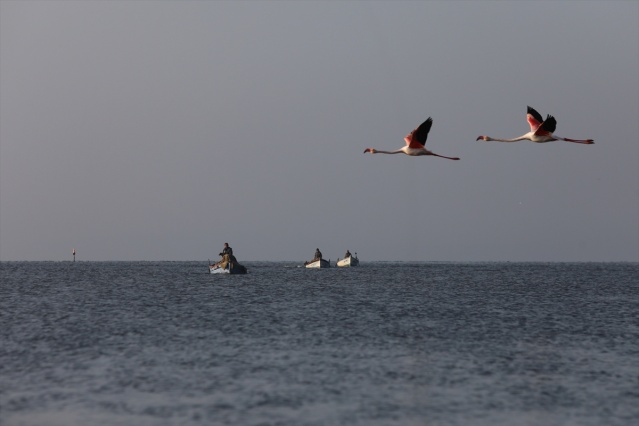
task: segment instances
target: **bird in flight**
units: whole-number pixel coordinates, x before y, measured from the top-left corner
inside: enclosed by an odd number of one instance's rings
[[[406,145],[400,149],[393,151],[384,151],[372,148],[365,149],[364,153],[368,152],[372,154],[380,153],[387,154],[394,154],[403,153],[410,156],[419,156],[426,155],[435,156],[452,160],[458,160],[461,158],[455,157],[449,157],[433,153],[425,148],[425,144],[433,121],[431,117],[430,117],[404,138]]]
[[[530,140],[537,143],[542,143],[560,140],[565,141],[584,144],[595,144],[592,139],[579,140],[560,137],[553,134],[556,128],[556,119],[549,114],[544,121],[542,117],[536,110],[529,106],[527,108],[527,120],[530,126],[531,131],[519,137],[511,139],[504,139],[494,138],[487,136],[479,136],[476,140],[508,142],[514,142],[522,140]]]

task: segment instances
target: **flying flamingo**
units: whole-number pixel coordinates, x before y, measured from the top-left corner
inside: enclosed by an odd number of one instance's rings
[[[384,151],[371,148],[365,149],[364,153],[370,152],[372,154],[380,153],[387,154],[394,154],[403,153],[407,155],[414,156],[430,155],[453,160],[458,160],[461,158],[455,157],[449,157],[436,154],[428,150],[424,146],[433,121],[431,117],[429,118],[404,138],[407,145],[395,151]]]
[[[523,140],[530,140],[537,143],[542,143],[560,140],[584,144],[594,144],[593,139],[580,140],[558,137],[560,136],[552,135],[556,128],[556,119],[549,114],[544,122],[543,117],[534,109],[529,106],[527,108],[527,120],[530,126],[531,131],[519,137],[512,139],[504,139],[492,138],[488,136],[479,136],[476,140],[508,142],[513,142]]]

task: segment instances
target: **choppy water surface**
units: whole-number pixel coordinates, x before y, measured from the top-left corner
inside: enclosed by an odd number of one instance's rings
[[[0,424],[5,425],[347,425],[626,425],[639,423],[639,264],[451,263],[364,263],[359,268],[308,270],[291,263],[247,263],[248,276],[214,276],[206,273],[206,264],[190,262],[4,262],[0,266]]]

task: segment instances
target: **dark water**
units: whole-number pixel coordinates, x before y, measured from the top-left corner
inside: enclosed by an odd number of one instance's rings
[[[639,425],[639,264],[449,263],[363,263],[361,267],[349,269],[306,270],[292,263],[247,263],[248,276],[214,276],[206,273],[206,263],[180,262],[0,262],[0,425],[8,425],[569,425]]]

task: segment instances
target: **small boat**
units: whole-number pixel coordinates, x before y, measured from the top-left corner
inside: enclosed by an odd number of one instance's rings
[[[237,262],[219,262],[216,264],[209,264],[209,272],[212,274],[247,274],[247,268]]]
[[[355,267],[359,265],[359,261],[357,257],[357,253],[355,253],[355,256],[350,256],[341,260],[338,259],[336,263],[337,267]]]
[[[304,264],[306,268],[329,268],[330,266],[330,260],[328,261],[324,259],[313,259],[313,260],[309,262],[305,262]]]

